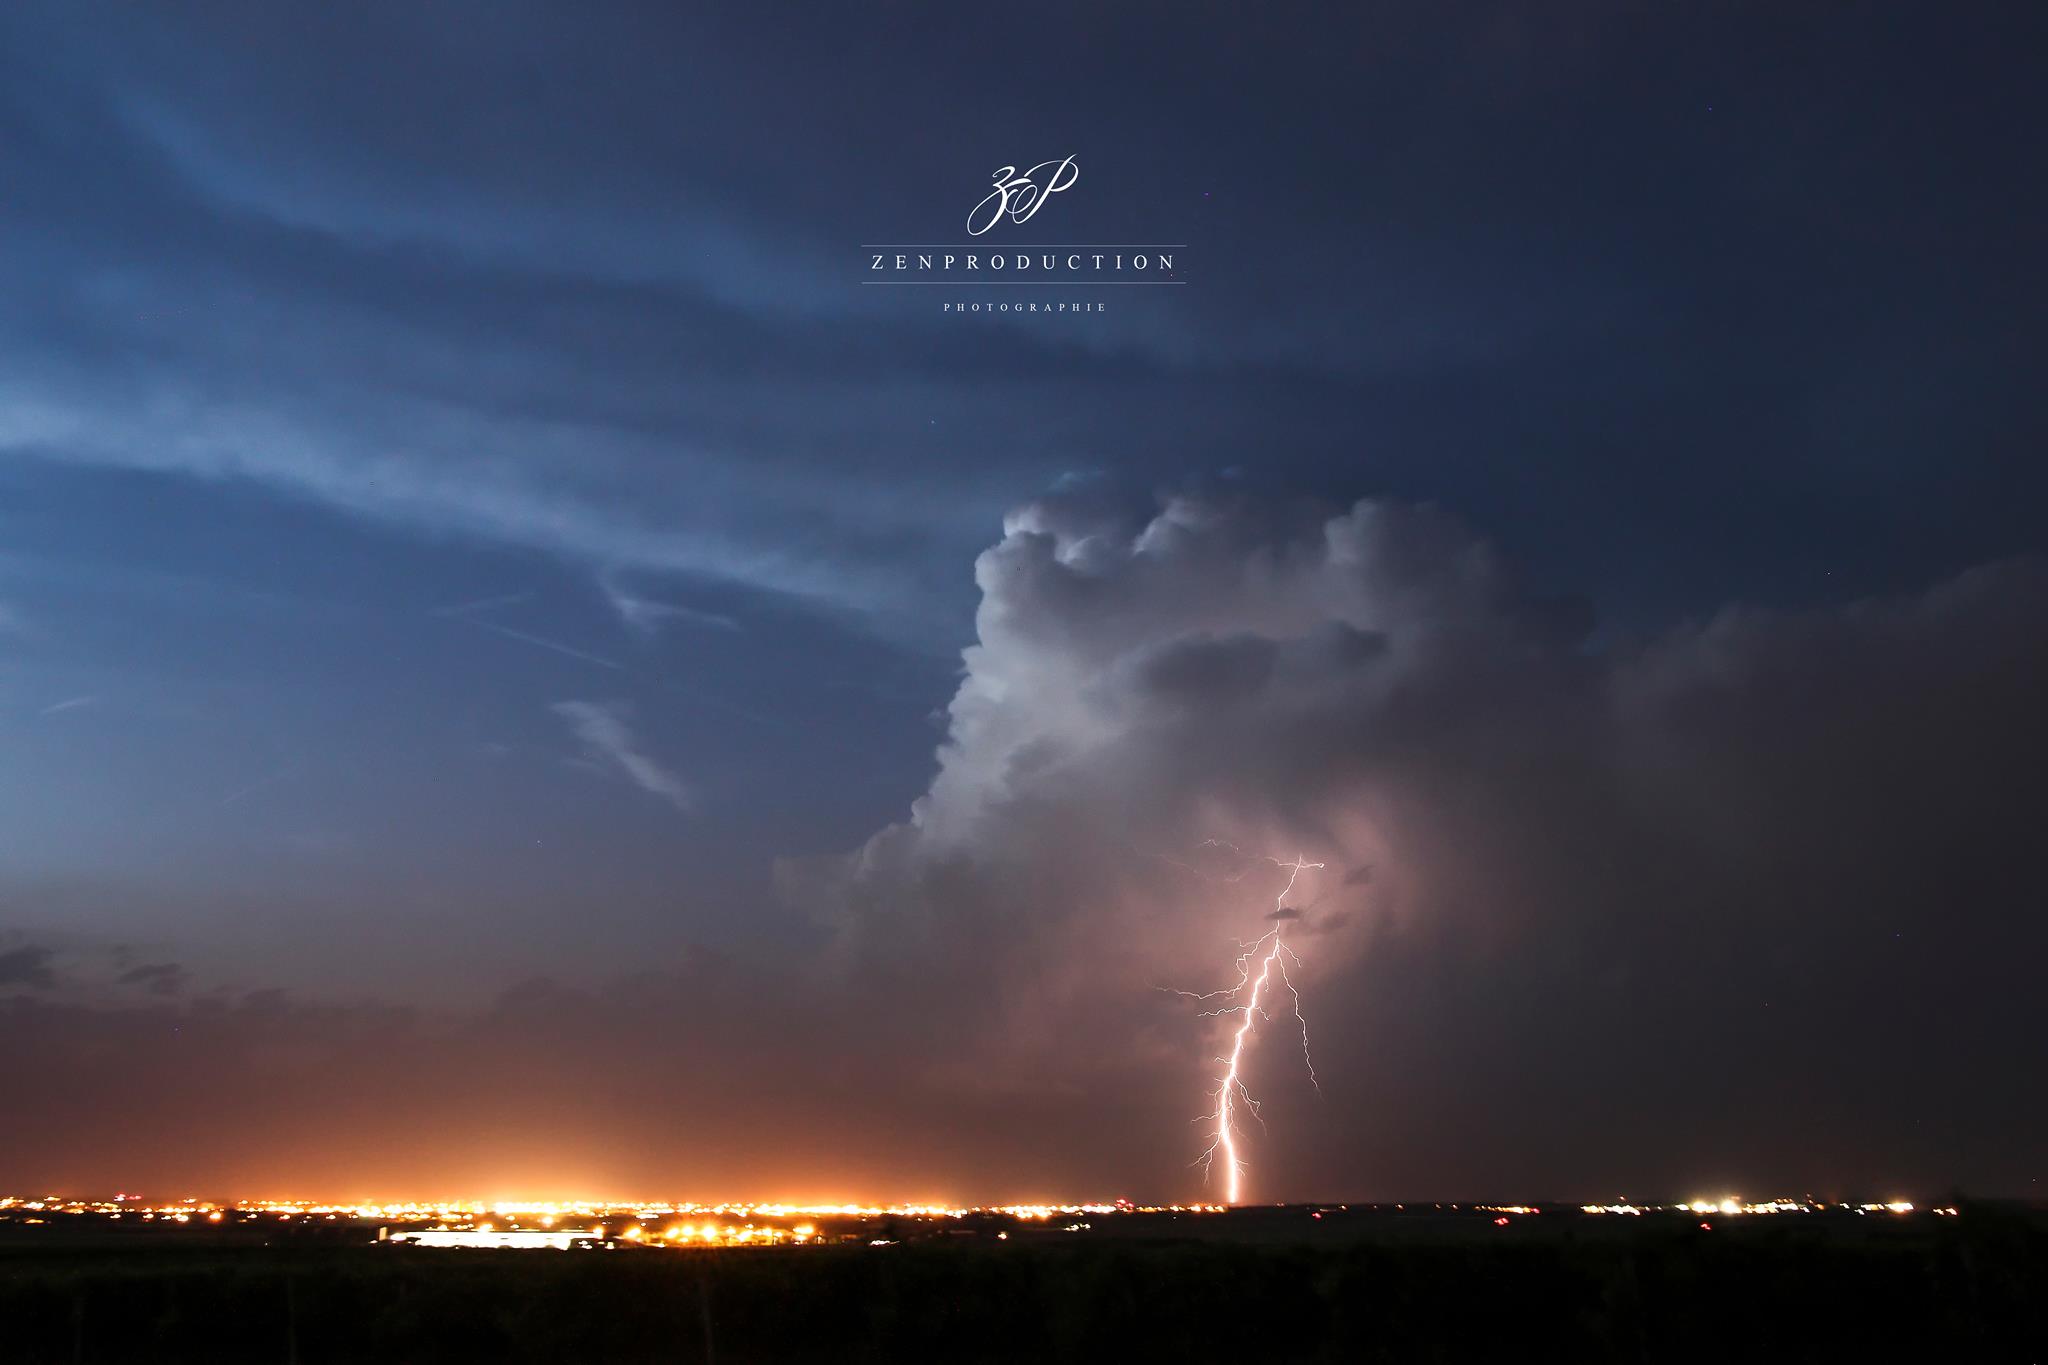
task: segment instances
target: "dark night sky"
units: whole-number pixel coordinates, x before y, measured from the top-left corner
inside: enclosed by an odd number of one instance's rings
[[[1289,907],[1322,1091],[1277,1017],[1250,1054],[1269,1128],[1247,1134],[1253,1198],[2039,1192],[2048,1122],[2040,776],[2048,759],[2048,504],[2041,11],[2015,6],[1134,7],[544,6],[448,4],[7,6],[0,21],[0,1127],[0,1186],[208,1193],[1198,1197],[1199,1113],[1222,1027],[1161,987],[1220,987],[1280,890],[1267,855],[1324,860]],[[940,302],[1039,291],[863,286],[863,242],[954,241],[995,166],[1074,155],[1082,178],[1008,242],[1183,242],[1182,287],[1048,287],[1109,306],[1084,317],[946,316]]]

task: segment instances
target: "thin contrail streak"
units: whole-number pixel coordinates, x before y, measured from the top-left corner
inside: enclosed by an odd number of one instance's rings
[[[254,793],[284,780],[294,774],[301,765],[293,765],[268,775],[233,791],[219,801],[218,806],[223,807],[231,805]]]
[[[625,671],[625,664],[552,640],[492,622],[481,620],[469,615],[457,615],[450,618],[463,621],[476,627],[524,643],[614,671]]]

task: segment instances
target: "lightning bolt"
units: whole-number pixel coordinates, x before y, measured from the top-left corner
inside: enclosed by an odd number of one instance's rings
[[[1194,1001],[1226,1000],[1234,1002],[1201,1012],[1201,1017],[1237,1019],[1228,1056],[1215,1059],[1225,1068],[1212,1095],[1216,1107],[1195,1121],[1211,1124],[1210,1140],[1197,1162],[1211,1175],[1218,1160],[1223,1164],[1226,1204],[1239,1204],[1246,1164],[1238,1154],[1238,1115],[1241,1109],[1263,1124],[1260,1107],[1241,1077],[1243,1057],[1256,1020],[1272,1018],[1262,1001],[1271,999],[1277,988],[1272,985],[1275,975],[1287,991],[1291,1011],[1299,1029],[1305,1068],[1319,1094],[1320,1087],[1309,1051],[1308,1029],[1299,994],[1287,972],[1290,961],[1298,971],[1301,961],[1282,939],[1286,901],[1303,872],[1325,867],[1298,856],[1290,862],[1267,858],[1289,874],[1276,899],[1274,928],[1250,943],[1239,941],[1238,980],[1233,986],[1207,993],[1175,992]]]

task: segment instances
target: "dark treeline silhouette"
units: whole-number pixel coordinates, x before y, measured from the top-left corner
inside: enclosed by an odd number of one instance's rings
[[[1566,1358],[1583,1361],[1830,1360],[2035,1360],[2048,1345],[2048,1220],[2038,1213],[1978,1206],[1957,1219],[1822,1229],[1760,1218],[1705,1234],[1683,1220],[1583,1233],[1564,1220],[1526,1220],[1505,1236],[1479,1223],[1465,1236],[1320,1247],[1142,1240],[936,1241],[881,1248],[676,1252],[429,1251],[325,1246],[0,1247],[0,1359],[25,1365],[127,1362],[401,1362],[1073,1360],[1190,1361],[1417,1361]]]

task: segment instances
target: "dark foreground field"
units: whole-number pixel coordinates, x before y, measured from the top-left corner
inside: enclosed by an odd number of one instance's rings
[[[1727,1220],[1707,1232],[1687,1220],[1530,1218],[1501,1229],[1480,1218],[1433,1226],[1387,1222],[1294,1241],[1254,1225],[1245,1239],[1102,1235],[742,1251],[427,1251],[365,1246],[0,1241],[0,1362],[426,1362],[1159,1360],[1163,1361],[1700,1360],[2037,1360],[2048,1358],[2048,1226],[2039,1214],[1980,1206],[1955,1219]]]

